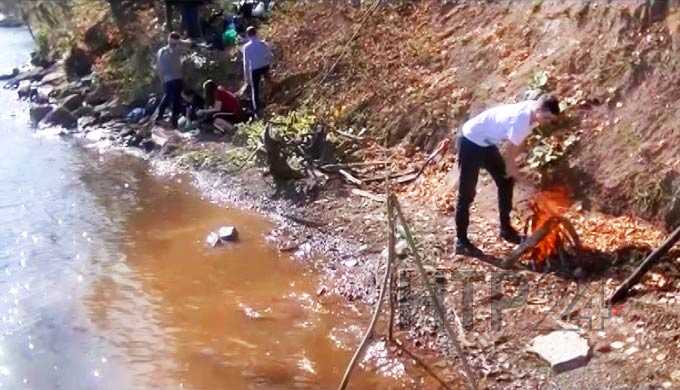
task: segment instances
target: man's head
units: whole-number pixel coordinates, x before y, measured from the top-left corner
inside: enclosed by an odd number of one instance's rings
[[[179,33],[175,32],[171,32],[168,37],[168,44],[171,46],[176,46],[180,41],[181,37]]]
[[[551,95],[543,95],[538,99],[537,104],[537,108],[534,114],[534,119],[539,125],[544,124],[550,122],[555,119],[560,113],[559,100],[555,96]]]
[[[257,29],[253,26],[248,26],[246,30],[246,34],[248,38],[253,38],[257,36]]]

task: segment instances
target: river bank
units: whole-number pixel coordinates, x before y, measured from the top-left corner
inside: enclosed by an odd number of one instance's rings
[[[473,366],[490,388],[520,388],[554,386],[566,388],[601,388],[605,386],[630,386],[643,382],[672,387],[679,358],[670,346],[677,335],[678,323],[674,307],[680,288],[671,282],[677,258],[645,281],[629,304],[611,310],[601,301],[642,256],[662,239],[662,232],[636,218],[606,216],[575,204],[570,214],[590,251],[574,261],[565,272],[537,273],[525,267],[508,271],[495,264],[452,255],[454,233],[451,208],[455,194],[455,158],[450,154],[438,157],[416,181],[393,188],[404,202],[406,212],[414,224],[428,264],[441,282],[441,291],[452,319],[454,307],[458,313],[466,313],[457,324]],[[321,270],[326,292],[337,292],[348,299],[374,303],[386,239],[382,181],[347,185],[346,180],[332,174],[320,181],[276,184],[263,165],[239,167],[245,159],[239,144],[228,144],[229,137],[193,136],[160,130],[150,138],[141,133],[148,128],[118,121],[103,123],[68,119],[73,129],[62,132],[104,151],[141,145],[130,150],[143,154],[160,173],[191,172],[197,183],[211,199],[262,211],[281,222],[271,235],[273,244]],[[445,357],[446,343],[423,297],[424,291],[413,274],[413,265],[407,255],[400,278],[401,297],[398,310],[401,335],[428,357],[428,362],[456,385],[460,384],[459,363],[455,358]],[[573,327],[589,341],[594,352],[589,366],[558,376],[526,349],[533,337],[551,330]],[[496,238],[494,187],[486,177],[476,205],[472,237],[486,252],[501,258],[512,249]],[[365,162],[390,160],[402,172],[420,168],[426,156],[412,145],[385,149],[356,132],[349,139],[363,147]],[[100,103],[92,96],[101,117],[123,116],[115,98]],[[92,80],[86,77],[63,90],[63,95],[95,94],[85,89]],[[42,84],[23,90],[40,98]],[[640,369],[632,359],[649,359],[653,360]],[[42,81],[59,77],[58,71],[40,76]],[[67,96],[59,96],[61,106]],[[516,305],[516,297],[525,303]],[[474,286],[471,292],[464,286]]]
[[[59,128],[58,133],[100,154],[126,152],[148,161],[152,170],[167,177],[188,174],[205,197],[224,206],[255,210],[277,222],[267,237],[270,244],[321,274],[316,301],[338,294],[348,300],[372,304],[378,295],[377,280],[382,271],[386,239],[384,205],[377,186],[371,196],[356,192],[340,178],[329,177],[321,191],[310,196],[299,183],[276,184],[264,166],[249,166],[235,172],[235,166],[221,158],[237,147],[221,138],[173,134],[164,129],[159,134],[172,136],[147,139],[142,148],[127,146],[125,137],[130,125],[119,119],[97,125],[81,126],[70,129]],[[458,257],[452,254],[453,233],[451,217],[440,213],[438,204],[424,205],[418,203],[419,194],[406,185],[396,188],[414,225],[433,276],[439,280],[450,318],[455,322],[454,311],[465,312],[465,285],[480,285],[472,290],[472,305],[477,308],[458,322],[474,367],[478,367],[487,387],[506,389],[509,383],[519,388],[573,380],[573,375],[585,375],[584,386],[594,388],[601,385],[599,374],[585,374],[577,369],[573,374],[555,377],[530,353],[511,358],[509,351],[526,348],[532,337],[551,329],[561,329],[565,323],[560,314],[564,307],[575,304],[583,318],[570,321],[598,347],[637,334],[632,318],[651,314],[648,306],[631,307],[612,321],[602,302],[605,292],[622,280],[631,264],[628,258],[616,268],[600,269],[597,264],[584,275],[541,274],[526,270],[513,271],[514,277],[494,264]],[[411,263],[407,255],[399,279],[399,304],[397,311],[400,337],[423,356],[454,388],[462,383],[455,358],[453,368],[443,354],[446,343],[424,297],[422,285],[414,276]],[[511,248],[495,238],[494,197],[492,184],[486,179],[477,204],[471,236],[493,254],[502,258]],[[454,185],[448,179],[454,159],[448,154],[427,168],[419,186],[444,190]],[[638,241],[652,243],[661,240],[661,235],[638,221],[624,219],[617,223],[635,227]],[[604,216],[584,215],[577,225],[579,232],[597,231],[612,220]],[[609,365],[617,361],[616,353],[601,352],[596,359],[598,370],[609,370]],[[29,89],[37,90],[45,86],[44,81],[56,78],[60,71],[57,66],[29,85]],[[621,261],[610,242],[599,257],[602,262]],[[528,288],[527,305],[514,307],[510,303],[523,288]],[[620,372],[608,383],[630,383],[640,380],[638,376],[629,377]],[[675,357],[668,352],[663,358],[668,367],[673,367]],[[596,308],[589,314],[583,313],[594,298]],[[555,306],[549,297],[558,295],[565,299]],[[670,314],[662,309],[650,318],[662,318]],[[425,159],[414,156],[410,163],[417,167]],[[502,327],[490,319],[495,315],[502,315]],[[194,159],[201,152],[199,163],[186,164],[186,158]],[[393,359],[399,359],[397,350],[388,348]],[[664,349],[652,342],[643,341],[650,348]],[[651,280],[647,288],[653,291],[659,285]],[[662,294],[677,294],[666,285]],[[667,337],[665,332],[653,333],[657,339]],[[603,243],[590,242],[594,247]],[[599,321],[601,325],[587,325]]]

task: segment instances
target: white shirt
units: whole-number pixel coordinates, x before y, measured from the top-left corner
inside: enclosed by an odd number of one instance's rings
[[[247,75],[249,71],[260,69],[271,64],[273,56],[271,50],[267,44],[256,37],[249,40],[243,47],[243,51],[244,73]]]
[[[515,145],[520,145],[529,134],[535,125],[531,123],[531,112],[536,108],[537,102],[533,100],[529,100],[514,104],[507,104],[494,107],[486,110],[469,120],[463,125],[462,132],[463,136],[477,145],[484,147],[498,145],[506,139]]]

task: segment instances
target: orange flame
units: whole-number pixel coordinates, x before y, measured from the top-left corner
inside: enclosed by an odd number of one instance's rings
[[[556,187],[536,194],[531,201],[529,206],[533,213],[528,222],[529,233],[533,234],[552,218],[560,216],[566,212],[571,204],[571,200],[567,189],[563,187]],[[562,233],[556,225],[550,232],[529,251],[528,257],[533,260],[536,266],[542,266],[548,258],[558,254],[559,249],[563,246],[563,241]]]

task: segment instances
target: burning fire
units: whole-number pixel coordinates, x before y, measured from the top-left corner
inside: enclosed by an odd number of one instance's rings
[[[558,187],[537,193],[530,202],[530,209],[533,213],[527,220],[525,228],[525,234],[534,235],[545,226],[548,231],[543,238],[527,251],[526,257],[532,260],[534,268],[539,269],[554,256],[562,256],[569,246],[579,248],[579,240],[573,227],[563,216],[571,204],[570,196],[566,188]]]

